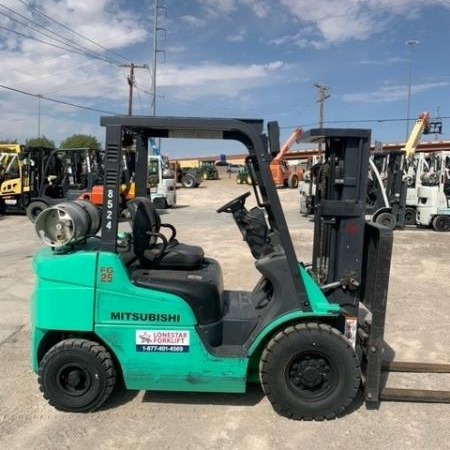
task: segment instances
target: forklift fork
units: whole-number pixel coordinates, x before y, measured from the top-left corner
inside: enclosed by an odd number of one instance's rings
[[[362,297],[361,301],[369,312],[369,319],[364,328],[360,329],[360,338],[365,341],[364,352],[365,387],[364,392],[365,400],[368,407],[376,408],[381,400],[438,403],[450,403],[450,391],[445,391],[422,389],[412,389],[389,387],[383,387],[387,377],[382,375],[395,372],[410,373],[450,373],[450,364],[443,364],[395,361],[383,361],[384,335],[387,299],[392,243],[392,230],[375,223],[366,222],[365,235],[362,280]]]

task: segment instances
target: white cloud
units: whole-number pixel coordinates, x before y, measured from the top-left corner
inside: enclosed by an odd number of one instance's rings
[[[270,7],[268,2],[259,0],[240,0],[240,3],[249,6],[253,11],[258,18],[265,18],[269,15],[270,11]]]
[[[408,59],[399,57],[388,57],[384,59],[374,60],[362,60],[357,63],[359,64],[368,65],[372,65],[385,66],[394,64],[399,63],[403,63],[408,62]]]
[[[382,31],[392,19],[398,16],[409,18],[416,17],[420,10],[428,6],[442,4],[443,0],[429,0],[425,2],[418,0],[317,0],[313,2],[309,0],[280,0],[282,5],[286,8],[290,15],[302,25],[310,28],[303,28],[301,32],[293,34],[298,38],[292,38],[291,43],[300,47],[310,46],[320,48],[354,39],[359,40],[365,40],[373,35]],[[450,2],[446,3],[450,8]],[[282,36],[281,41],[285,40]],[[277,40],[272,41],[276,44]],[[301,38],[297,37],[302,34]]]
[[[268,84],[273,84],[279,76],[281,80],[281,74],[286,67],[282,61],[275,61],[267,64],[230,65],[207,63],[201,65],[189,66],[181,66],[174,64],[166,64],[160,68],[157,74],[157,84],[161,89],[170,88],[172,97],[189,98],[208,96],[213,95],[217,96],[222,95],[228,97],[236,97],[240,95],[245,91]]]
[[[189,86],[200,85],[213,82],[253,80],[262,78],[273,72],[282,68],[283,64],[280,60],[266,64],[261,65],[255,64],[247,65],[233,65],[213,64],[207,63],[200,66],[191,66],[181,67],[177,65],[171,65],[167,64],[160,68],[157,78],[157,82],[159,86]]]
[[[232,42],[239,42],[243,41],[246,35],[247,31],[245,28],[242,28],[241,30],[236,33],[233,34],[228,36],[226,39],[227,41]]]
[[[309,30],[304,30],[301,32],[296,34],[290,35],[286,35],[278,37],[271,40],[269,42],[277,46],[284,45],[294,45],[300,48],[310,48],[321,49],[326,47],[327,43],[323,40],[307,38]]]
[[[374,91],[368,92],[344,94],[342,97],[344,101],[349,102],[383,103],[400,100],[404,100],[407,96],[407,89],[405,85],[394,85],[390,86],[384,86]],[[411,88],[411,94],[417,94],[422,93],[431,90],[431,89],[442,88],[450,85],[450,82],[437,82],[433,83],[412,84]]]
[[[207,22],[205,20],[195,16],[191,15],[184,15],[186,16],[181,16],[181,21],[190,26],[196,28],[200,28],[206,26]]]
[[[236,11],[237,8],[235,0],[197,0],[198,3],[203,6],[205,10],[210,17],[214,17],[216,18],[224,14],[228,14],[232,12]]]
[[[126,77],[127,69],[119,69],[115,63],[110,64],[68,51],[61,50],[30,39],[0,30],[0,58],[2,62],[0,69],[1,84],[34,94],[43,94],[51,98],[108,111],[126,112],[128,88]],[[141,42],[147,38],[148,23],[143,23],[120,9],[118,0],[43,0],[31,3],[49,16],[106,47],[116,51]],[[80,114],[83,110],[41,100],[42,133],[57,141],[75,132],[101,131],[98,122],[98,113],[85,113],[89,119],[80,119]],[[3,117],[2,129],[22,141],[37,134],[37,98],[0,88],[0,100],[3,110],[9,113]],[[98,47],[39,15],[36,11],[27,8],[15,0],[3,0],[2,4],[56,32],[65,36],[73,43],[78,43],[101,56],[124,62],[119,56]],[[2,25],[49,42],[51,38],[41,36],[29,28],[20,26],[2,15]],[[136,76],[139,81],[149,74],[136,70]],[[63,44],[52,41],[57,45]]]
[[[127,90],[115,87],[124,83],[123,77],[117,67],[117,62],[125,62],[120,56],[108,52],[38,15],[37,11],[18,8],[20,3],[9,1],[11,8],[36,22],[42,20],[42,25],[66,37],[71,42],[86,46],[89,52],[116,61],[111,65],[74,53],[49,46],[35,40],[19,37],[0,29],[0,41],[3,45],[0,51],[2,63],[0,70],[3,84],[35,93],[49,93],[66,89],[73,98],[92,98],[100,96],[104,98],[117,99]],[[67,26],[110,49],[117,49],[141,42],[147,35],[145,24],[141,24],[119,9],[117,0],[44,0],[38,5],[39,9]],[[42,37],[34,31],[22,26],[19,31],[50,42],[50,38]],[[15,44],[14,48],[7,44],[12,40]],[[15,27],[14,22],[10,21],[9,27]],[[63,44],[52,41],[57,45]],[[75,87],[83,86],[80,90]]]

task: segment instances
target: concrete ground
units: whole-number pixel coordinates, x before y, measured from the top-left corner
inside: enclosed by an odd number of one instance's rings
[[[29,361],[30,347],[29,301],[34,281],[31,265],[32,256],[42,245],[25,216],[6,216],[0,218],[0,391],[0,449],[84,449],[107,450],[116,449],[286,449],[312,448],[319,449],[450,449],[450,405],[383,402],[378,410],[368,410],[358,401],[345,417],[327,422],[295,422],[277,415],[258,387],[250,387],[246,395],[125,392],[116,393],[99,412],[87,414],[61,413],[48,406],[39,391],[36,376],[31,370]],[[448,328],[450,313],[450,294],[449,263],[450,233],[442,234],[429,230],[410,229],[396,232],[390,282],[386,341],[395,351],[397,360],[419,360],[429,362],[450,362],[450,335]],[[163,220],[177,225],[179,241],[203,246],[206,254],[219,260],[223,268],[226,288],[231,289],[251,289],[259,277],[248,249],[229,214],[216,214],[216,208],[250,188],[238,185],[225,174],[221,180],[204,182],[197,190],[178,189],[178,206],[162,216]],[[312,222],[298,213],[298,192],[289,190],[279,191],[299,260],[310,261],[312,245]],[[389,383],[402,387],[450,389],[450,379],[447,375],[391,378]]]

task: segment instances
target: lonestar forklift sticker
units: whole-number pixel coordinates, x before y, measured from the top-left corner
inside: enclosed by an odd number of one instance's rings
[[[147,352],[167,352],[180,353],[189,351],[189,344],[190,338],[189,331],[181,330],[168,331],[166,330],[136,330],[136,351]]]

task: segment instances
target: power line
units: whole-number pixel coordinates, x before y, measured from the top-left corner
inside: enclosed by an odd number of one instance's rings
[[[414,121],[418,118],[387,118],[383,119],[362,119],[348,120],[344,120],[324,121],[324,124],[334,124],[357,123],[374,123],[395,122]],[[317,121],[312,123],[308,123],[299,125],[282,126],[280,129],[284,129],[298,127],[300,126],[305,127],[309,127],[317,125]],[[440,116],[439,119],[450,119],[450,116]]]
[[[61,27],[95,45],[102,49],[118,56],[126,61],[130,61],[129,58],[115,51],[111,50],[104,46],[94,41],[69,27],[44,13],[43,11],[36,7],[22,0],[17,0],[21,3],[27,7],[34,10],[39,14],[48,20],[55,23]]]
[[[24,34],[6,27],[0,25],[0,29],[3,29],[7,31],[32,40],[60,49],[65,51],[65,52],[69,51],[83,55],[86,55],[86,53],[81,51],[73,50],[69,50],[69,48],[60,46],[29,35]],[[115,64],[105,59],[106,58],[91,56],[94,58],[108,62],[112,64]]]
[[[29,92],[14,88],[1,84],[0,83],[0,88],[1,88],[15,92],[25,95],[37,98],[64,105],[86,110],[108,114],[115,115],[121,115],[118,113],[108,111],[90,107],[84,106],[69,102],[51,98],[40,94],[34,94]]]
[[[91,57],[115,64],[119,64],[119,61],[108,58],[97,52],[91,50],[86,47],[79,44],[73,41],[34,21],[6,6],[0,4],[0,7],[4,8],[16,15],[26,20],[26,22],[21,21],[1,11],[0,14],[15,22],[32,30],[43,35],[44,36],[75,50],[78,54],[81,51],[87,56]],[[30,23],[37,26],[38,28],[31,26]],[[49,33],[42,31],[42,29],[48,31]],[[50,32],[54,36],[49,35]]]

